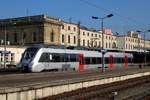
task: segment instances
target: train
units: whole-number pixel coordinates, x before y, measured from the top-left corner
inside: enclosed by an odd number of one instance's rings
[[[73,70],[82,71],[87,69],[91,69],[102,68],[102,52],[97,50],[80,50],[61,48],[56,48],[41,46],[31,46],[27,48],[26,49],[22,55],[20,62],[17,66],[18,69],[25,72],[41,72],[47,70]],[[104,55],[104,60],[103,60],[105,64],[103,67],[104,67],[111,70],[117,68],[129,68],[127,67],[133,64],[133,55],[132,53],[120,52],[116,52],[106,51]]]

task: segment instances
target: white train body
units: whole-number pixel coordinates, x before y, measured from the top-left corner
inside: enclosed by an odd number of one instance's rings
[[[72,69],[77,70],[81,70],[79,71],[86,69],[101,68],[102,66],[102,53],[97,51],[76,50],[62,49],[46,48],[36,47],[29,47],[31,48],[27,48],[22,56],[21,60],[18,67],[22,69],[24,71],[36,72],[40,72],[44,70],[52,70],[50,69],[65,70]],[[107,52],[104,56],[105,60],[105,67],[111,69],[115,68],[120,67],[120,68],[124,66],[126,67],[130,64],[132,64],[132,58],[133,58],[132,54],[128,53],[111,52]]]

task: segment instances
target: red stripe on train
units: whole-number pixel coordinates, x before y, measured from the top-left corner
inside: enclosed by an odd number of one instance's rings
[[[110,55],[109,60],[109,69],[112,70],[113,68],[113,57],[114,56]]]
[[[83,54],[79,54],[79,71],[83,71],[84,69],[84,58]]]
[[[127,55],[125,55],[124,60],[124,68],[128,68],[128,59]]]

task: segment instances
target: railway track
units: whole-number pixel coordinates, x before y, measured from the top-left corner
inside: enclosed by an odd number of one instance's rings
[[[119,82],[117,82],[109,84],[101,85],[97,86],[93,86],[88,88],[79,89],[71,92],[68,92],[57,95],[52,96],[40,99],[39,100],[71,100],[115,100],[142,100],[143,98],[147,99],[149,95],[150,97],[150,76],[144,76],[146,77],[142,77],[128,80]],[[129,92],[132,91],[132,93]],[[126,93],[127,91],[128,93],[128,94]],[[139,91],[136,90],[138,89]],[[143,89],[145,90],[142,90]]]

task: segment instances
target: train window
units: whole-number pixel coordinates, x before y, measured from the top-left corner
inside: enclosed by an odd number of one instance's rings
[[[51,54],[53,58],[52,57],[52,62],[60,62],[61,60],[60,54],[54,53],[55,54]]]
[[[92,60],[92,64],[96,64],[96,58],[93,57]]]
[[[117,63],[123,63],[121,62],[125,59],[123,58],[117,58]]]
[[[91,59],[88,57],[86,57],[85,60],[85,64],[91,64]]]
[[[107,56],[105,59],[105,63],[108,64],[109,62],[109,58]]]
[[[96,58],[97,60],[97,64],[101,64],[101,60],[103,59],[100,58]]]
[[[65,54],[64,58],[65,56],[65,62],[69,62],[70,61],[69,57],[70,58],[69,54]]]
[[[132,63],[133,61],[132,57],[131,59],[130,57],[128,60],[129,63]]]
[[[52,59],[52,55],[50,53],[49,58],[51,61]]]
[[[77,62],[77,55],[75,54],[70,54],[70,62]]]

